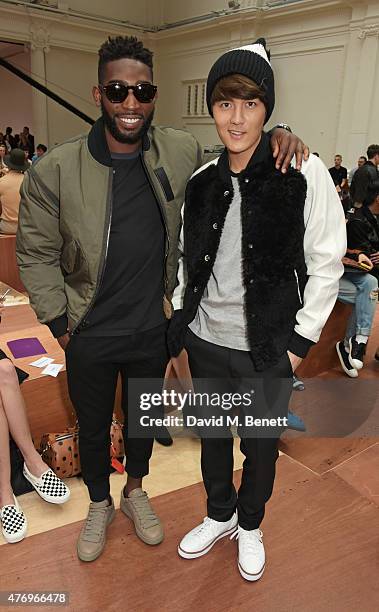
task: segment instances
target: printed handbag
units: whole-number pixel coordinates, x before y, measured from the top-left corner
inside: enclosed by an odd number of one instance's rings
[[[56,474],[62,478],[72,477],[78,475],[81,471],[79,451],[79,428],[77,422],[74,427],[70,427],[59,433],[47,433],[42,436],[40,446],[40,454],[45,462]],[[112,467],[118,471],[125,471],[122,464],[125,455],[122,428],[122,424],[117,420],[114,414],[110,430],[111,446],[111,461]]]
[[[40,446],[40,452],[43,460],[59,477],[63,478],[72,477],[77,475],[81,472],[80,464],[78,440],[78,427],[74,426],[59,433],[47,433],[42,436]]]

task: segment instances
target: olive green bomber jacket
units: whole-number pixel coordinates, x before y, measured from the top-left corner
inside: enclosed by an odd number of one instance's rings
[[[56,338],[65,333],[78,331],[86,325],[86,318],[95,301],[105,267],[112,213],[112,161],[106,141],[103,119],[99,119],[87,135],[79,136],[55,147],[27,171],[21,189],[21,199],[16,248],[20,275],[30,297],[30,301],[39,321],[48,325]],[[181,225],[181,211],[186,185],[192,174],[202,163],[202,150],[195,138],[185,131],[162,127],[151,127],[144,140],[142,158],[148,178],[162,211],[166,235],[165,258],[165,294],[163,307],[167,318],[171,317],[171,298],[176,282],[178,254],[177,244]]]

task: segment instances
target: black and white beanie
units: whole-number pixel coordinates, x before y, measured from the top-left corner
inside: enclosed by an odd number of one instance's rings
[[[270,52],[266,50],[266,42],[264,38],[260,38],[253,44],[244,46],[228,51],[218,58],[210,70],[207,81],[206,97],[208,109],[212,117],[211,96],[217,82],[222,78],[232,74],[241,74],[249,78],[265,91],[265,98],[266,114],[265,123],[267,122],[273,111],[275,103],[274,76],[270,61]]]

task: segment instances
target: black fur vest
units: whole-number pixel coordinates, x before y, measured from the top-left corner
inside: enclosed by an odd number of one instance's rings
[[[275,169],[268,138],[264,133],[262,139],[247,168],[238,175],[242,199],[241,207],[243,274],[248,339],[252,358],[257,371],[265,370],[276,363],[285,350],[289,349],[301,356],[301,337],[294,332],[297,311],[302,307],[303,293],[307,278],[303,247],[304,229],[304,206],[306,194],[306,182],[302,174],[291,168],[284,174]],[[186,191],[184,217],[184,247],[188,278],[182,311],[175,315],[169,330],[169,348],[172,355],[177,355],[184,346],[184,335],[188,324],[194,319],[203,293],[207,285],[217,253],[226,216],[233,197],[227,153],[223,152],[217,164],[211,164],[190,180]]]

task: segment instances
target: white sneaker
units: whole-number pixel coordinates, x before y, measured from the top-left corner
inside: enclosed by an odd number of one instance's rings
[[[6,505],[0,508],[0,517],[2,525],[2,533],[5,540],[9,543],[15,543],[21,541],[25,537],[27,529],[27,521],[25,516],[18,503],[16,498],[14,496],[14,504]]]
[[[26,479],[30,482],[41,498],[50,503],[57,504],[65,503],[70,498],[70,490],[60,478],[50,468],[43,473],[39,478],[35,477],[28,469],[24,462],[23,473]]]
[[[265,552],[262,539],[263,535],[262,531],[258,529],[248,531],[238,526],[238,529],[231,539],[235,536],[238,540],[238,567],[241,575],[248,581],[255,581],[262,577],[265,567]]]
[[[178,554],[182,557],[188,559],[196,558],[204,555],[209,552],[217,541],[224,537],[232,534],[236,531],[237,525],[237,513],[235,512],[230,520],[225,522],[221,522],[205,517],[202,523],[193,529],[183,538],[178,547]]]

